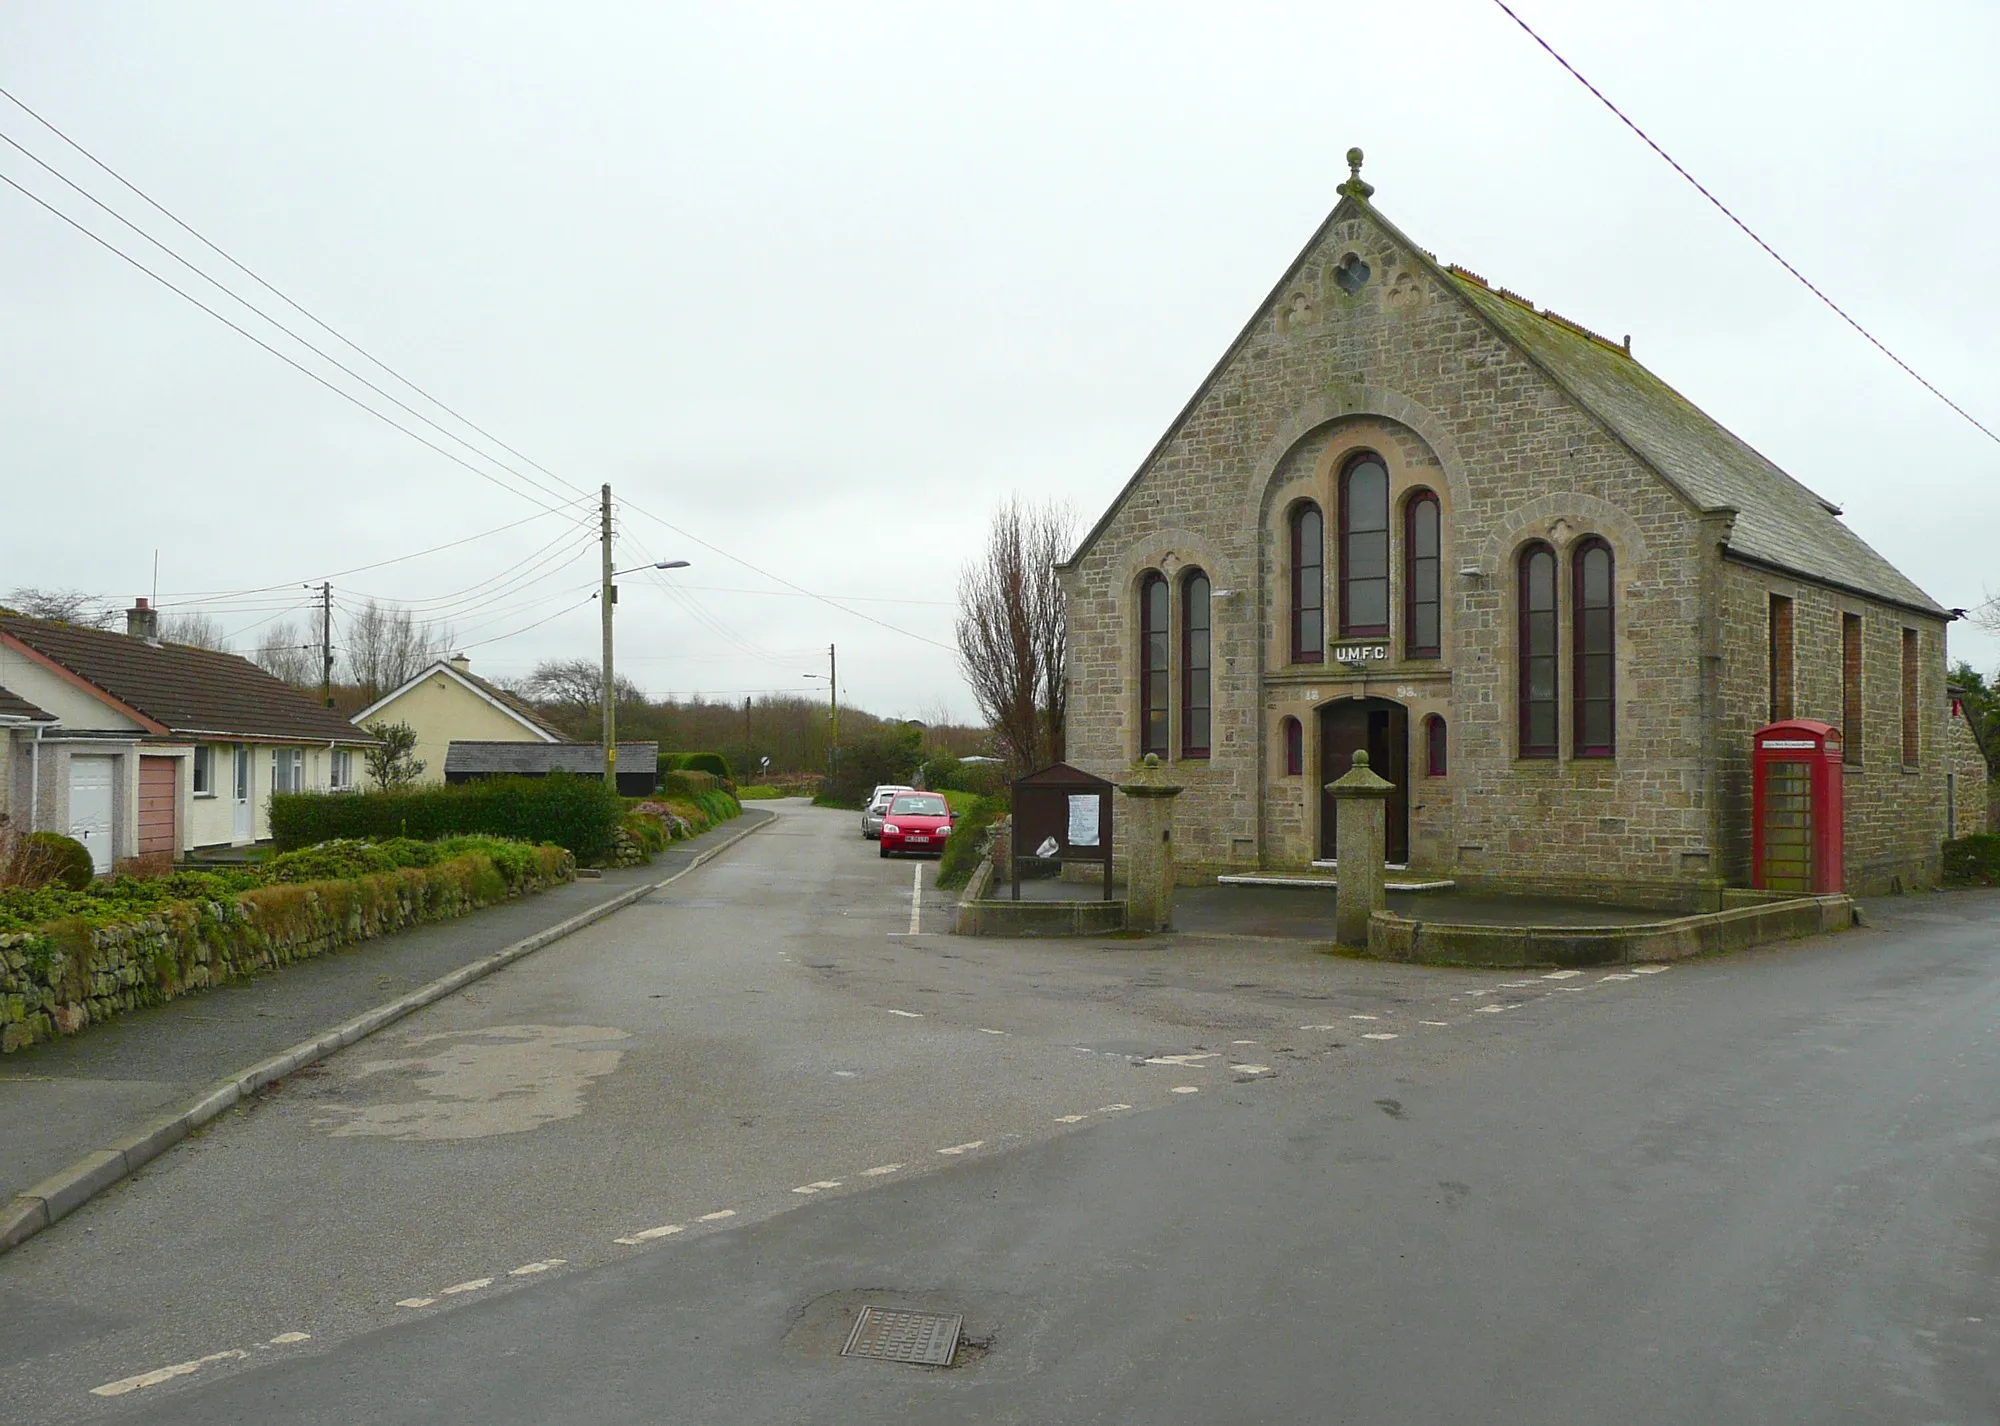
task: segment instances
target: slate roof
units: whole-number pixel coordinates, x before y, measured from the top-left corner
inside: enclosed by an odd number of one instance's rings
[[[455,740],[448,745],[444,770],[446,774],[541,775],[559,771],[581,774],[601,774],[603,769],[603,744],[574,743],[552,744]],[[617,744],[619,769],[656,769],[658,762],[658,742],[621,742]]]
[[[1734,507],[1738,512],[1727,547],[1740,556],[1944,617],[1947,612],[1836,517],[1830,505],[1710,417],[1617,346],[1559,317],[1505,296],[1459,269],[1444,269],[1446,280],[1512,343],[1538,363],[1574,399],[1591,412],[1699,508]]]
[[[375,742],[337,713],[238,656],[172,643],[154,644],[123,634],[12,615],[0,615],[0,633],[33,650],[178,736],[217,736],[363,745]]]
[[[54,722],[55,717],[5,688],[0,686],[0,717],[15,717],[41,722]]]

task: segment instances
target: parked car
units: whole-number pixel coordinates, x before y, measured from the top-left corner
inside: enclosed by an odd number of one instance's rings
[[[940,855],[951,830],[952,820],[948,802],[940,793],[908,791],[893,794],[880,830],[880,856],[886,858],[894,852],[921,851]]]
[[[876,839],[880,836],[886,811],[895,794],[912,791],[907,785],[877,785],[871,793],[861,815],[861,835],[866,839]]]

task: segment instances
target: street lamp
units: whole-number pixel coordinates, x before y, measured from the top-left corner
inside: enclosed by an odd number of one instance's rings
[[[616,602],[616,587],[613,581],[618,576],[648,569],[665,570],[687,568],[690,562],[685,560],[660,561],[620,571],[612,570],[611,547],[608,538],[604,543],[602,588],[600,593],[602,633],[602,679],[604,766],[604,780],[608,789],[616,793],[616,734],[615,689],[613,662],[613,609]]]
[[[838,728],[837,659],[835,646],[829,645],[830,674],[805,673],[801,676],[806,679],[826,681],[829,686],[831,751],[829,761],[829,775],[838,774],[840,750]]]

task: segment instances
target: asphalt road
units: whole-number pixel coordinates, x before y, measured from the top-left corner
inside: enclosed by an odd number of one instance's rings
[[[8,1422],[551,1422],[1972,1422],[2000,1420],[1996,1206],[2000,896],[1912,899],[1877,910],[1877,929],[1656,974],[1478,974],[1330,959],[1281,943],[1200,939],[1023,945],[934,936],[926,864],[880,863],[843,816],[787,807],[783,821],[664,893],[427,1011],[224,1121],[0,1262],[0,1398]],[[839,1358],[851,1312],[867,1303],[964,1314],[969,1346],[949,1371]]]

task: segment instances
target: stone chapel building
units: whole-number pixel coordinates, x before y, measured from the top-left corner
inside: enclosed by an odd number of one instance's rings
[[[1683,900],[1702,886],[1750,884],[1752,731],[1782,717],[1822,719],[1844,732],[1845,884],[1856,893],[1932,882],[1946,828],[1945,624],[1952,616],[1840,522],[1838,510],[1705,415],[1614,342],[1421,249],[1376,210],[1355,149],[1341,200],[1067,563],[1070,762],[1112,778],[1156,752],[1186,789],[1175,806],[1176,857],[1188,873],[1303,867],[1336,854],[1326,783],[1346,771],[1357,748],[1397,787],[1388,804],[1389,861],[1468,884]]]

